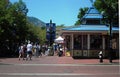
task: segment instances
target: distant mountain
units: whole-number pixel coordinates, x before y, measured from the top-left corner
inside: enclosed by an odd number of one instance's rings
[[[45,27],[46,26],[45,22],[42,21],[35,17],[30,17],[28,16],[27,18],[29,22],[35,25],[36,26]]]

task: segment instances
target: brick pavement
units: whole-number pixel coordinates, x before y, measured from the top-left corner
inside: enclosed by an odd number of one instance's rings
[[[109,63],[109,60],[108,59],[104,59],[103,62],[104,63],[99,63],[99,59],[73,59],[72,57],[62,56],[64,57],[52,56],[44,56],[37,58],[33,57],[32,60],[33,61],[26,61],[21,59],[19,62],[18,58],[0,58],[0,63],[5,63],[12,64],[10,63],[15,64],[13,63],[20,64],[30,64],[28,63],[32,64],[30,63],[37,64],[119,64],[120,60],[119,59],[113,60],[113,63]]]
[[[106,59],[105,58],[103,63],[99,63],[99,59],[73,59],[72,57],[68,57],[64,56],[63,57],[53,56],[42,56],[44,57],[37,58],[33,57],[32,61],[26,61],[20,60],[19,62],[18,58],[0,58],[0,77],[89,77],[87,76],[92,77],[119,77],[119,60],[113,60],[113,63],[109,63],[109,60]]]

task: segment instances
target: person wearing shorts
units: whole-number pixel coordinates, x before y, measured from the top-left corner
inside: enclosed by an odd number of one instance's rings
[[[24,61],[24,53],[23,48],[23,44],[21,44],[19,48],[19,60],[20,60],[22,56]]]
[[[27,45],[27,56],[26,60],[28,60],[28,57],[31,61],[32,59],[32,44],[29,42]]]

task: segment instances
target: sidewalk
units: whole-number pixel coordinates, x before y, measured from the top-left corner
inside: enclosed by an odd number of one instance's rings
[[[44,56],[37,58],[33,57],[32,60],[33,61],[29,61],[23,60],[21,59],[19,62],[18,58],[0,58],[0,64],[100,64],[111,65],[115,64],[113,65],[119,65],[120,60],[119,59],[113,60],[113,63],[109,63],[109,60],[107,59],[103,59],[103,63],[99,63],[99,59],[73,59],[72,57],[68,57],[64,56],[63,57],[53,56]]]

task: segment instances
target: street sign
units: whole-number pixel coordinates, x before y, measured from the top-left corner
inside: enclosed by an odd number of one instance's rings
[[[49,43],[54,42],[54,40],[56,37],[56,24],[54,23],[46,23],[46,37],[47,41],[51,42]]]

